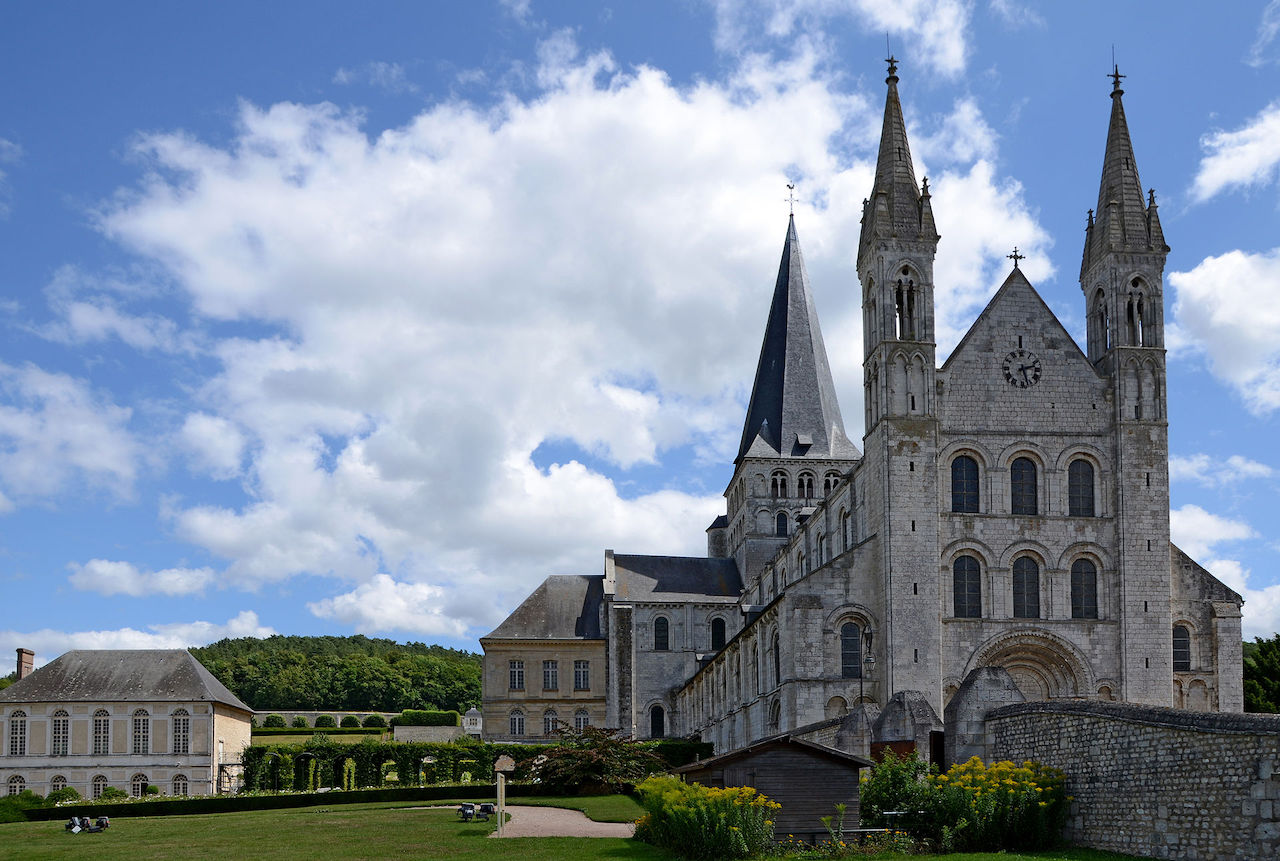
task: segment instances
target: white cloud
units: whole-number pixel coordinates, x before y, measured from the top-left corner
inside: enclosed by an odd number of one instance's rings
[[[80,481],[126,498],[132,491],[141,450],[127,428],[132,410],[117,406],[92,392],[86,382],[66,375],[48,372],[29,364],[18,368],[0,362],[0,489],[13,501],[48,499]]]
[[[171,568],[153,572],[140,570],[131,563],[98,559],[92,559],[85,564],[72,563],[70,581],[77,589],[97,592],[104,595],[123,594],[138,597],[145,597],[157,595],[182,595],[202,592],[215,579],[215,572],[209,568]]]
[[[36,654],[35,662],[38,667],[72,649],[153,649],[186,648],[205,645],[224,638],[251,637],[264,638],[277,633],[273,628],[261,625],[256,612],[245,610],[221,624],[201,621],[156,624],[148,626],[146,631],[129,628],[82,631],[64,631],[48,628],[26,631],[0,630],[0,650],[12,655],[19,647],[32,649]]]
[[[432,596],[444,617],[478,628],[495,623],[546,574],[597,572],[604,546],[637,552],[702,554],[704,528],[721,508],[720,487],[629,487],[635,469],[682,445],[723,463],[732,457],[785,230],[784,184],[801,177],[800,235],[821,308],[837,333],[859,318],[848,250],[870,182],[883,93],[846,92],[820,74],[813,53],[782,62],[750,56],[730,79],[678,89],[658,70],[619,71],[607,53],[582,58],[563,33],[543,50],[540,95],[526,102],[512,96],[485,112],[460,100],[437,105],[370,140],[354,116],[329,105],[243,106],[235,139],[221,150],[179,135],[151,135],[142,145],[155,173],[102,220],[108,235],[164,267],[190,298],[197,321],[252,322],[253,331],[211,346],[220,371],[199,390],[200,411],[186,418],[178,440],[212,476],[242,478],[246,503],[175,502],[166,513],[176,535],[227,560],[225,582],[249,588],[306,572],[339,578],[378,595]],[[981,114],[963,108],[955,121],[977,136],[950,155],[935,183],[934,209],[947,242],[936,281],[956,286],[941,299],[950,308],[984,302],[1013,243],[1030,250],[1046,242],[1015,181],[999,179],[983,154]],[[535,465],[534,452],[550,440],[585,453],[545,469]],[[832,363],[857,362],[857,345],[842,340]],[[316,605],[355,621],[351,599]],[[841,391],[858,392],[861,371],[850,368]],[[853,159],[832,149],[859,142]],[[858,416],[857,399],[845,402],[846,416]]]
[[[134,350],[195,353],[200,350],[200,338],[196,333],[182,331],[174,321],[155,313],[132,314],[126,309],[129,304],[151,300],[164,291],[156,285],[146,283],[146,275],[131,279],[114,276],[103,277],[87,273],[74,266],[66,265],[57,270],[44,291],[49,306],[58,319],[37,329],[37,333],[51,340],[69,344],[94,343],[117,339]]]
[[[1244,598],[1245,604],[1242,610],[1242,636],[1247,640],[1257,637],[1268,639],[1280,632],[1280,583],[1257,588],[1251,586],[1251,572],[1235,559],[1207,559],[1204,564],[1212,573]]]
[[[990,0],[990,8],[995,15],[1005,22],[1008,27],[1015,30],[1027,28],[1043,29],[1046,25],[1044,18],[1028,4],[1017,0]]]
[[[1232,455],[1224,460],[1213,458],[1206,454],[1200,453],[1188,456],[1171,456],[1169,466],[1171,481],[1191,481],[1208,486],[1223,486],[1236,484],[1247,479],[1268,478],[1277,475],[1276,470],[1267,465],[1240,455]]]
[[[1238,187],[1255,187],[1269,184],[1275,179],[1277,166],[1280,162],[1280,100],[1270,104],[1241,128],[1231,131],[1220,130],[1209,133],[1202,138],[1201,145],[1205,152],[1192,185],[1192,198],[1198,202],[1205,201],[1223,191]]]
[[[1176,298],[1173,307],[1178,347],[1203,353],[1213,374],[1233,386],[1253,413],[1264,414],[1280,407],[1280,247],[1259,255],[1237,250],[1205,259],[1189,272],[1169,272],[1168,281],[1175,288]]]
[[[918,144],[913,144],[916,155],[924,161],[936,161],[948,164],[959,162],[969,163],[979,159],[991,159],[995,157],[998,137],[986,121],[974,98],[966,97],[956,101],[951,113],[940,119],[935,130],[928,134],[917,138]]]
[[[741,53],[758,48],[761,33],[773,40],[789,39],[799,34],[821,39],[823,27],[834,19],[851,18],[872,32],[884,32],[899,38],[898,56],[920,64],[952,78],[964,70],[969,48],[967,41],[970,16],[970,5],[960,0],[710,0],[716,15],[716,47],[725,52]]]
[[[308,604],[308,609],[318,617],[338,620],[363,633],[396,630],[431,636],[462,637],[467,632],[464,622],[444,614],[443,589],[428,584],[399,582],[384,574],[378,574],[351,592]]]
[[[180,444],[189,453],[192,467],[217,479],[228,479],[239,476],[247,442],[244,435],[236,425],[224,418],[203,413],[193,413],[187,416],[179,433]]]
[[[0,165],[16,162],[22,157],[22,149],[18,144],[0,137]],[[0,170],[0,219],[6,218],[10,212],[9,197],[10,193],[6,181],[7,175],[4,170]]]
[[[362,66],[354,68],[340,67],[333,77],[333,83],[344,85],[363,83],[393,93],[408,93],[417,92],[419,87],[407,78],[404,67],[400,64],[382,61],[371,61]]]
[[[1170,528],[1172,541],[1193,559],[1202,560],[1210,556],[1215,545],[1225,542],[1237,541],[1256,537],[1256,533],[1247,523],[1215,515],[1194,504],[1187,504],[1170,512]]]
[[[1270,47],[1280,33],[1280,0],[1271,0],[1263,10],[1256,37],[1245,60],[1247,64],[1256,68],[1275,60],[1267,56]]]

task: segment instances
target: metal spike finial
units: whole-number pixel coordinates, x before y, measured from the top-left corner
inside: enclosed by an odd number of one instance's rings
[[[896,79],[897,62],[895,57],[891,54],[886,59],[888,66],[888,76],[887,81]]]
[[[1010,255],[1006,255],[1007,258],[1013,260],[1015,270],[1019,268],[1019,261],[1022,259],[1026,259],[1025,256],[1019,253],[1017,246],[1015,246],[1012,253]]]
[[[1108,74],[1108,77],[1112,77],[1113,81],[1113,93],[1122,92],[1120,85],[1120,81],[1126,76],[1118,72],[1118,65],[1113,62],[1113,72]]]
[[[795,197],[794,192],[796,185],[793,183],[788,183],[786,187],[787,187],[789,191],[788,198],[784,199],[789,203],[789,214],[793,216],[794,214],[794,203],[799,202],[799,198]]]

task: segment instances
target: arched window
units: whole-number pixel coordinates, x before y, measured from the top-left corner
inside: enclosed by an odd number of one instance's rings
[[[50,780],[50,791],[53,792],[59,791],[66,788],[68,784],[67,778],[63,775],[55,775]]]
[[[779,470],[772,473],[771,478],[771,496],[774,498],[787,498],[788,494],[787,482],[788,478],[786,471]]]
[[[1071,611],[1073,619],[1098,619],[1097,594],[1097,572],[1095,564],[1087,559],[1079,559],[1072,563],[1071,574]]]
[[[973,458],[966,455],[960,455],[953,459],[951,465],[951,485],[952,511],[962,513],[977,513],[979,509],[979,475],[977,462]]]
[[[773,636],[772,644],[773,660],[773,679],[775,687],[780,685],[781,681],[781,671],[780,644],[779,635],[775,632]]]
[[[69,742],[69,716],[67,711],[63,709],[57,709],[52,716],[51,727],[51,754],[55,756],[64,756],[68,754]]]
[[[98,774],[93,777],[91,783],[91,798],[95,799],[99,798],[107,787],[108,783],[107,778],[103,775]]]
[[[784,512],[778,512],[776,519],[776,533],[778,537],[786,537],[789,533],[788,515]]]
[[[144,708],[133,711],[132,722],[132,754],[145,754],[150,753],[150,719],[149,714]]]
[[[800,474],[798,480],[798,495],[805,499],[812,499],[814,496],[814,476],[810,473],[805,472]]]
[[[523,736],[525,733],[525,717],[523,711],[519,709],[513,709],[509,715],[509,735],[514,736]]]
[[[840,479],[840,474],[836,472],[829,472],[825,474],[823,483],[824,491],[824,497],[828,495],[838,486]]]
[[[110,716],[106,709],[99,709],[94,712],[93,719],[93,754],[98,755],[109,754]]]
[[[971,556],[965,555],[957,558],[953,564],[953,604],[955,618],[979,618],[981,614],[981,598],[980,569],[978,560]]]
[[[669,628],[669,622],[666,617],[658,616],[654,622],[654,651],[666,651],[670,650]]]
[[[26,780],[20,775],[14,775],[9,778],[7,783],[8,789],[8,795],[13,796],[19,795],[26,787]]]
[[[189,753],[190,745],[190,719],[188,711],[179,707],[173,714],[171,719],[173,744],[173,751],[176,755]]]
[[[724,648],[726,637],[726,627],[724,618],[715,618],[711,620],[710,629],[711,647],[714,651]]]
[[[650,711],[650,738],[662,738],[666,736],[665,715],[665,711],[661,705],[654,705]]]
[[[1039,618],[1039,567],[1034,559],[1024,556],[1015,560],[1013,564],[1013,614],[1015,618]]]
[[[574,729],[580,732],[586,729],[590,724],[590,718],[588,710],[584,709],[579,709],[575,712],[574,719]]]
[[[771,593],[770,598],[776,597],[779,591],[779,576],[778,569],[774,568],[771,573]]]
[[[189,781],[187,775],[179,774],[172,777],[172,785],[171,794],[176,797],[182,797],[189,795]]]
[[[135,773],[130,780],[130,794],[134,797],[143,797],[146,793],[146,789],[149,783],[148,777],[142,773]]]
[[[770,707],[769,716],[769,727],[770,731],[775,733],[780,731],[781,719],[781,707],[779,702],[775,700]]]
[[[14,756],[27,755],[27,717],[25,712],[21,710],[16,710],[10,714],[9,723],[9,755]]]
[[[848,550],[852,544],[852,537],[850,527],[851,518],[850,513],[846,510],[841,510],[840,515],[841,551],[843,552]]]
[[[1174,625],[1172,639],[1173,647],[1173,671],[1178,672],[1187,672],[1191,670],[1191,643],[1190,630],[1185,625]]]
[[[859,626],[852,622],[847,622],[840,628],[841,658],[841,674],[843,678],[855,679],[862,677],[862,658],[861,631]]]
[[[543,719],[543,735],[548,736],[555,735],[558,728],[558,717],[555,709],[549,709],[544,712]]]
[[[1037,483],[1036,467],[1033,461],[1025,457],[1019,457],[1012,462],[1010,471],[1011,485],[1011,510],[1013,514],[1034,515],[1038,513]]]
[[[1070,463],[1068,473],[1069,490],[1068,494],[1069,516],[1091,517],[1095,515],[1094,500],[1094,470],[1091,463],[1083,459],[1076,459]]]

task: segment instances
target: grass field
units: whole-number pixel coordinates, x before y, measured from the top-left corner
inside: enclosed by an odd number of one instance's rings
[[[396,802],[172,817],[118,818],[105,833],[72,835],[64,831],[62,821],[0,824],[0,856],[29,860],[83,858],[98,861],[135,861],[139,858],[188,859],[327,859],[464,859],[468,861],[509,861],[592,861],[598,859],[648,859],[664,861],[670,857],[651,846],[628,839],[524,838],[500,841],[488,838],[494,823],[460,823],[452,809],[426,809]],[[642,813],[634,801],[626,796],[518,799],[512,803],[578,808],[599,821],[631,821]],[[963,861],[1116,861],[1126,856],[1074,849],[1057,852],[1026,854],[962,854],[930,857]],[[881,858],[906,858],[886,854]]]

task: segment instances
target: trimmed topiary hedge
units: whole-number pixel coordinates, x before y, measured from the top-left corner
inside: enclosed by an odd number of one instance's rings
[[[391,719],[392,726],[424,726],[428,727],[443,726],[461,726],[461,715],[456,711],[434,711],[414,709],[406,709],[399,715]]]
[[[279,728],[262,728],[252,729],[252,738],[276,736],[327,735],[367,735],[378,736],[384,733],[381,729],[356,726],[357,727],[323,728],[297,728],[293,727]]]

